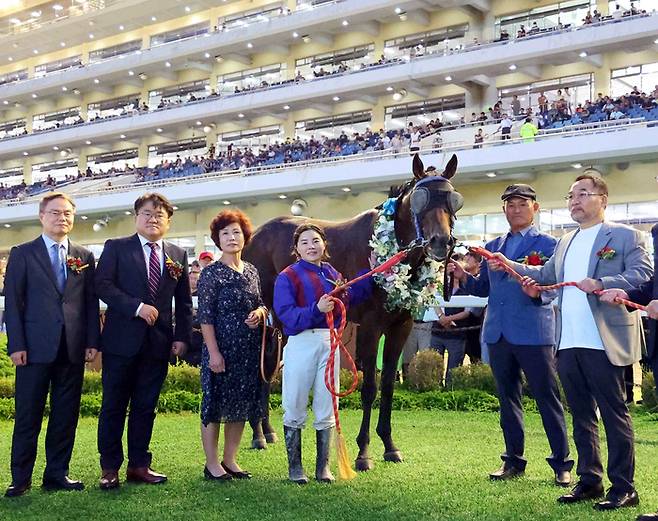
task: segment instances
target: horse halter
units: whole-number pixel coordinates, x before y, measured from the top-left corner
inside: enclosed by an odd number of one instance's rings
[[[443,285],[443,300],[447,302],[452,297],[453,278],[452,274],[448,274],[447,268],[456,244],[456,240],[453,234],[453,227],[457,212],[463,207],[464,199],[462,195],[454,189],[449,180],[441,176],[427,176],[416,183],[410,197],[410,208],[416,232],[416,243],[421,244],[426,242],[422,231],[421,220],[426,212],[437,207],[445,207],[450,215],[450,234],[448,242],[448,251],[445,258]]]

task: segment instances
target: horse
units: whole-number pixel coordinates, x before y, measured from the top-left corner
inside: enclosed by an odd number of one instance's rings
[[[371,411],[377,393],[376,374],[376,362],[380,336],[385,335],[379,416],[376,431],[384,445],[384,461],[401,462],[404,457],[393,441],[391,433],[391,416],[392,400],[398,360],[413,324],[413,318],[408,310],[398,309],[392,312],[385,309],[386,293],[375,285],[373,296],[366,302],[348,311],[348,320],[359,324],[356,343],[356,361],[363,374],[361,393],[363,413],[360,431],[356,439],[359,449],[354,468],[360,471],[370,470],[375,465],[369,454]],[[450,182],[457,170],[457,157],[453,154],[440,177],[432,166],[427,171],[417,153],[412,160],[413,178],[403,185],[391,188],[389,196],[397,200],[394,222],[395,237],[401,247],[415,243],[424,245],[411,250],[406,260],[415,273],[428,254],[438,261],[448,259],[455,243],[452,233],[456,213],[463,201]],[[277,217],[257,228],[245,250],[243,258],[255,265],[259,272],[264,303],[272,309],[274,282],[279,272],[295,261],[292,252],[292,236],[297,226],[306,222],[318,224],[325,229],[331,264],[348,279],[354,278],[360,270],[368,270],[371,251],[369,244],[380,211],[376,207],[343,222],[334,222],[298,217]],[[249,422],[254,430],[252,448],[264,448],[264,441],[273,442],[277,440],[267,416],[260,425],[258,421]]]

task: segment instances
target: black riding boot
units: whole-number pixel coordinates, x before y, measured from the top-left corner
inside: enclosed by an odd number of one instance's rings
[[[284,426],[284,433],[288,459],[289,467],[289,480],[298,484],[308,484],[308,479],[304,472],[302,465],[301,438],[301,429]]]
[[[324,483],[333,483],[335,479],[330,470],[329,465],[329,454],[331,443],[332,428],[316,431],[317,454],[316,459],[316,472],[315,476],[317,481]]]

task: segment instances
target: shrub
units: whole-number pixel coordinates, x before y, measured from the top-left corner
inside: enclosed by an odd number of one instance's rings
[[[13,377],[15,369],[13,364],[7,352],[7,338],[5,334],[0,334],[0,377]]]
[[[93,394],[102,392],[102,388],[101,373],[97,371],[85,371],[84,375],[82,393],[85,394]]]
[[[495,396],[497,393],[495,382],[490,366],[485,364],[472,364],[454,368],[451,372],[452,377],[451,390],[480,390]]]
[[[644,408],[649,411],[656,411],[658,408],[658,400],[656,396],[656,387],[654,377],[652,372],[648,371],[643,373],[641,389],[642,400]]]
[[[158,412],[165,413],[177,413],[185,411],[199,412],[201,401],[201,394],[183,390],[179,390],[175,391],[171,391],[161,394],[158,403]]]
[[[0,419],[5,420],[10,420],[14,418],[15,411],[14,406],[14,402],[13,398],[6,398],[2,397],[4,398],[0,398]]]
[[[417,352],[409,365],[408,372],[408,376],[409,388],[418,391],[426,391],[435,390],[440,388],[443,375],[443,359],[434,349]]]
[[[184,362],[181,362],[176,365],[169,367],[168,374],[163,386],[162,392],[164,393],[172,391],[186,391],[192,393],[200,393],[200,371],[198,367],[191,366]]]
[[[99,393],[95,393],[91,394],[83,394],[81,398],[80,415],[86,417],[97,417],[100,412],[102,400],[102,395]]]
[[[340,391],[343,392],[348,390],[351,386],[353,382],[354,376],[352,372],[348,369],[342,368],[344,369],[340,369],[340,376],[339,374],[340,382]],[[363,374],[361,371],[357,371],[358,382],[357,385],[356,390],[360,391],[362,386],[363,378]]]
[[[0,398],[13,398],[14,394],[14,376],[0,376]]]
[[[279,395],[282,391],[282,370],[281,370],[276,373],[276,374],[270,384],[270,392],[274,394],[275,393],[279,393]]]

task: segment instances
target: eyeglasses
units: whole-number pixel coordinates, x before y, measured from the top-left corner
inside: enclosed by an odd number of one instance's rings
[[[580,192],[576,194],[570,193],[569,193],[563,198],[567,201],[576,200],[581,200],[594,196],[603,196],[607,194],[603,194],[588,192]]]
[[[142,216],[145,220],[149,221],[154,218],[157,222],[163,222],[168,219],[169,216],[165,213],[154,213],[146,211],[142,211],[144,212],[139,212],[138,215]]]
[[[50,210],[45,212],[44,212],[56,218],[58,218],[62,216],[68,219],[72,218],[74,216],[74,212],[72,211],[68,211]]]

